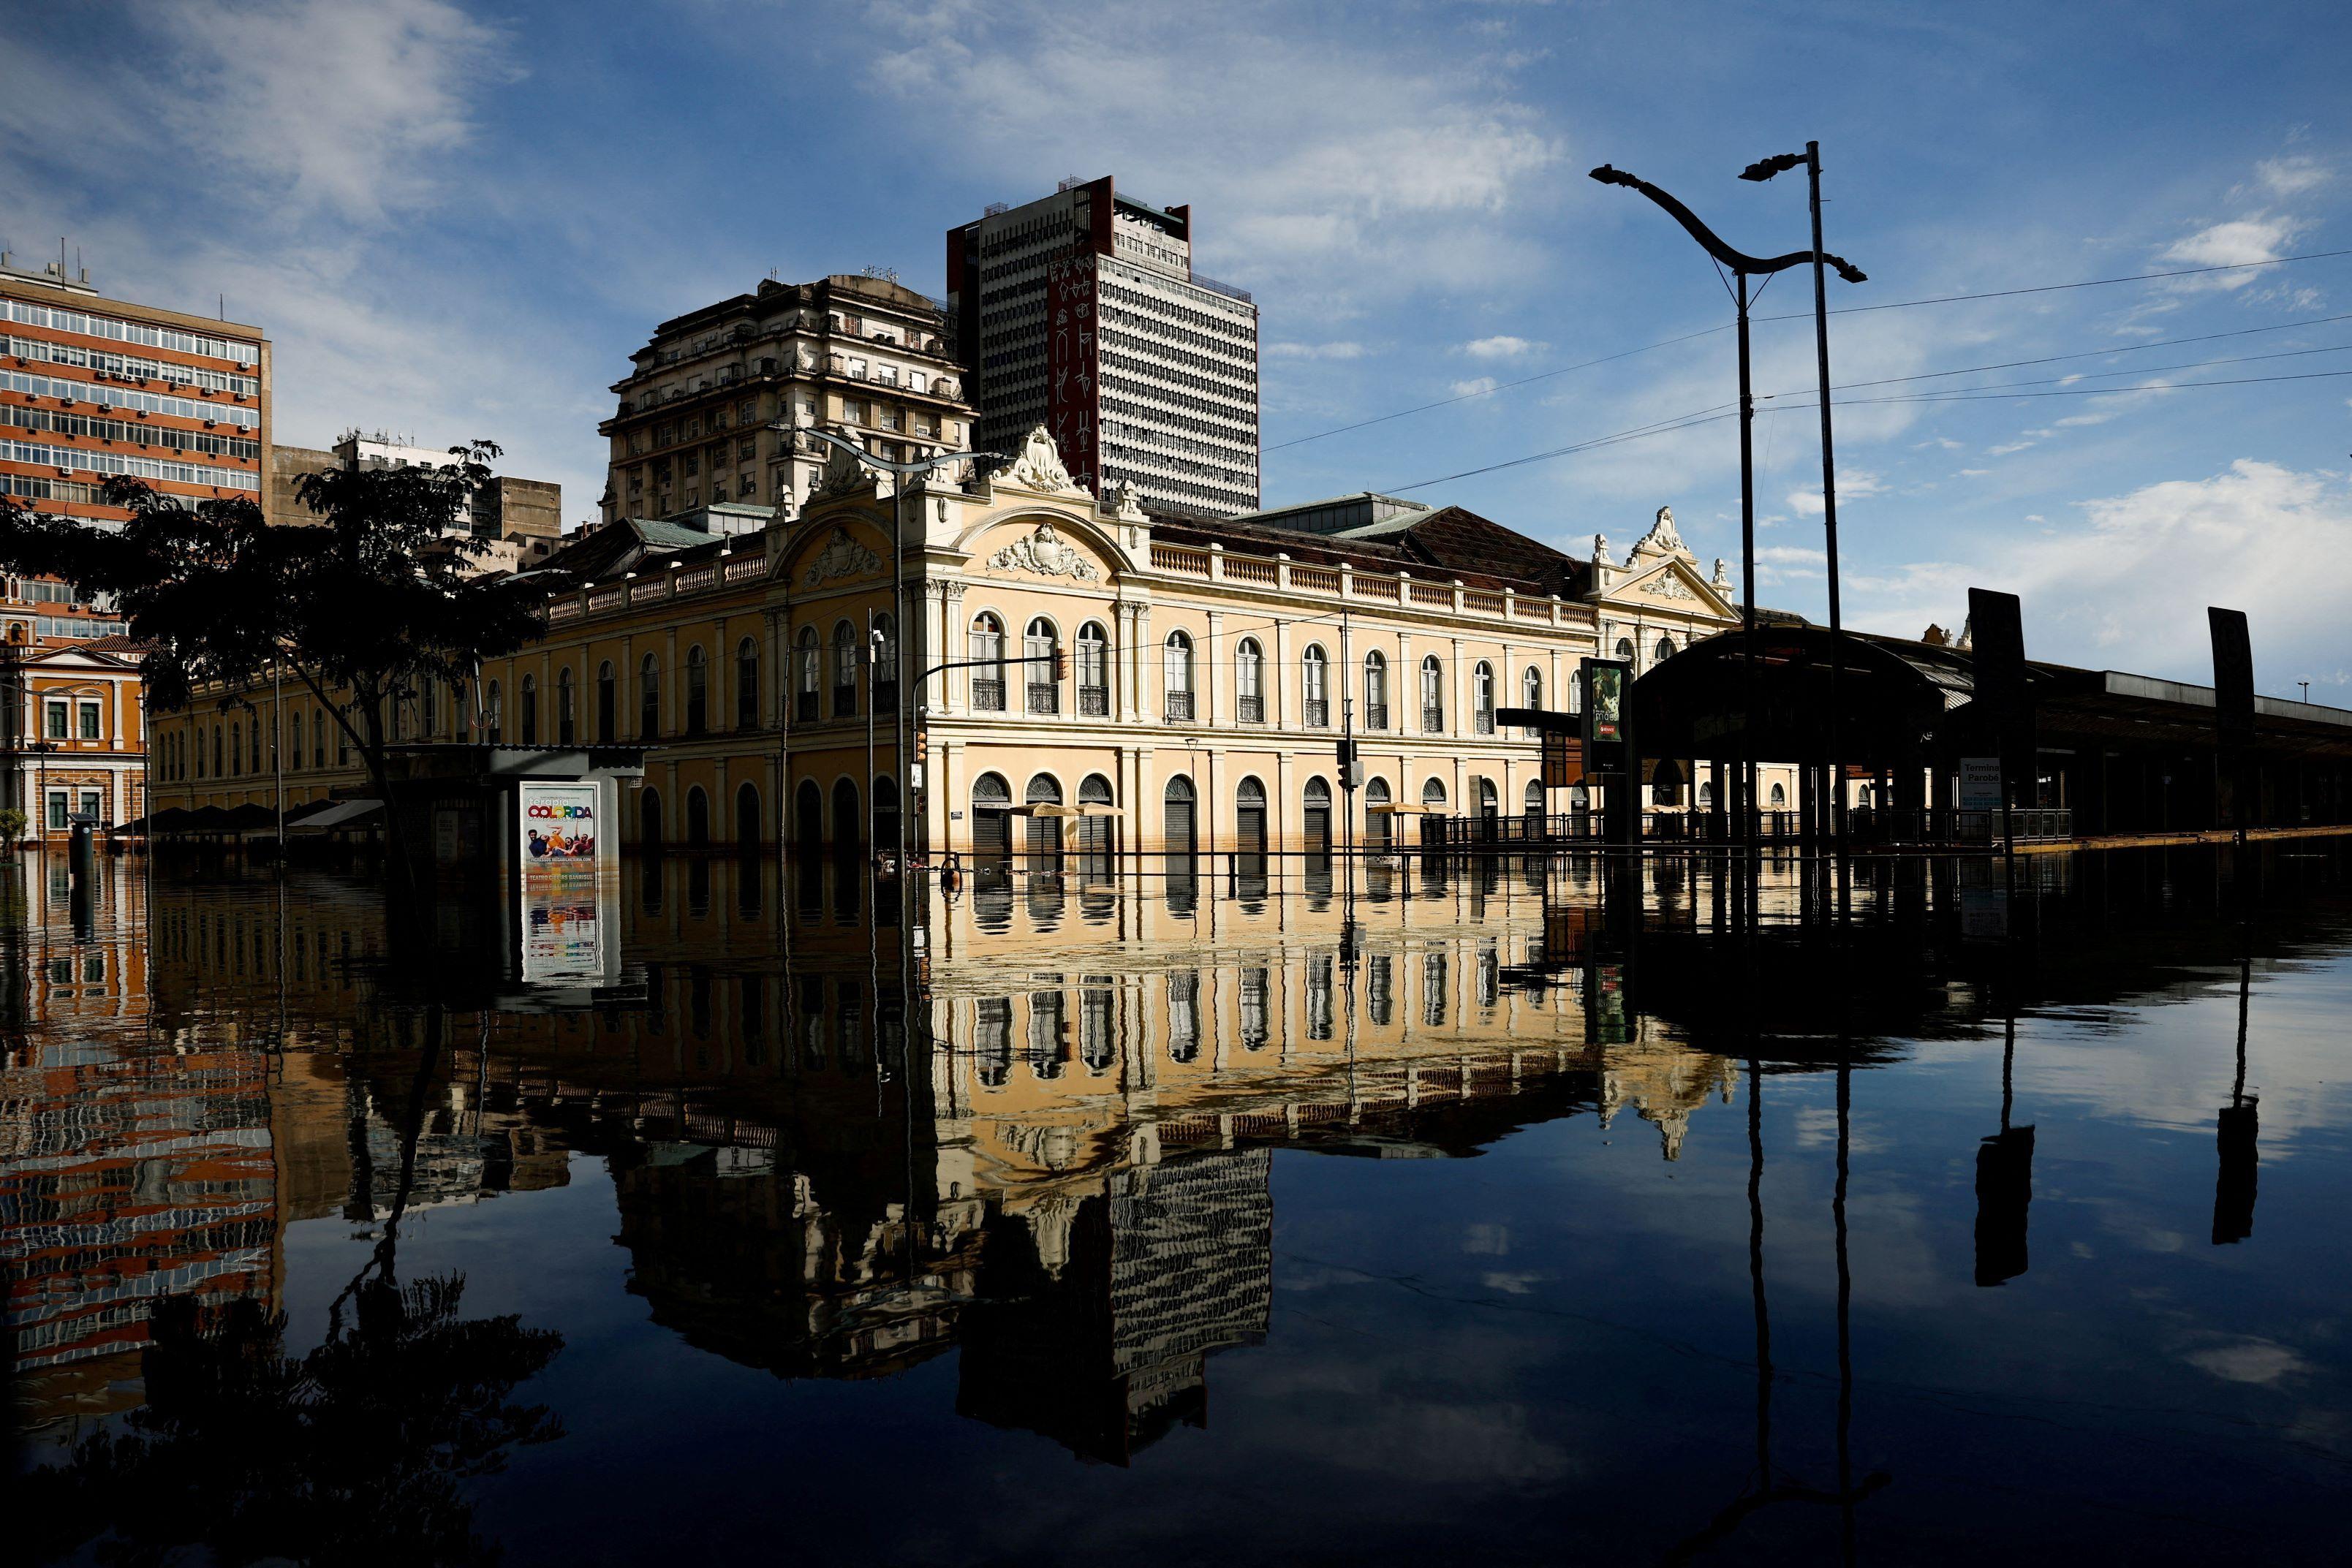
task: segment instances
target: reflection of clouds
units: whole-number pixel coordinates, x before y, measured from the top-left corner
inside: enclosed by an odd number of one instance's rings
[[[2019,1117],[2029,1122],[2036,1097],[2092,1106],[2107,1118],[2211,1137],[2217,1108],[2228,1104],[2235,1065],[2237,981],[2234,972],[2205,972],[2179,1001],[2021,1021],[2016,1072]],[[2352,1008],[2352,976],[2338,965],[2257,965],[2250,1004],[2247,1092],[2260,1100],[2261,1158],[2265,1166],[2291,1157],[2302,1138],[2352,1124],[2352,1078],[2342,1072],[2343,1019]]]
[[[1793,1118],[1795,1145],[1801,1149],[1835,1148],[1838,1125],[1834,1105],[1800,1108]],[[1860,1116],[1848,1115],[1848,1147],[1853,1157],[1883,1154],[1893,1148],[1892,1143],[1866,1130]]]
[[[2269,1340],[2252,1338],[2190,1353],[2184,1358],[2191,1364],[2218,1378],[2236,1383],[2267,1385],[2308,1370],[2308,1364],[2295,1350]]]
[[[1466,1227],[1461,1249],[1467,1254],[1500,1256],[1507,1255],[1510,1249],[1509,1230],[1507,1225],[1479,1223]]]
[[[1547,1278],[1543,1272],[1532,1270],[1517,1271],[1490,1271],[1481,1275],[1481,1283],[1489,1289],[1513,1295],[1525,1295],[1532,1292],[1536,1285]]]

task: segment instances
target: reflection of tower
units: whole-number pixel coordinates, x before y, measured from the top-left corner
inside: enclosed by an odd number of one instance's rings
[[[1119,1171],[1079,1204],[1052,1244],[1063,1255],[1059,1270],[1049,1270],[1026,1218],[1003,1219],[992,1228],[980,1281],[981,1301],[966,1319],[959,1410],[969,1416],[1046,1434],[1085,1458],[1123,1464],[1178,1421],[1206,1422],[1206,1358],[1224,1347],[1262,1342],[1271,1307],[1270,1150],[1214,1152]]]
[[[2247,1037],[2251,977],[2251,958],[2242,961],[2235,1072],[2230,1104],[2218,1112],[2217,1139],[2219,1165],[2211,1237],[2214,1245],[2235,1244],[2252,1235],[2257,1186],[2258,1143],[2258,1101],[2245,1092]]]

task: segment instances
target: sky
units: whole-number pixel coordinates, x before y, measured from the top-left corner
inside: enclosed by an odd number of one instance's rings
[[[2248,611],[2262,690],[2352,706],[2342,586],[2352,552],[2352,9],[2336,3],[2063,5],[1344,3],[646,0],[463,5],[448,0],[66,0],[9,6],[0,64],[0,243],[36,261],[65,240],[108,293],[262,325],[274,343],[277,439],[320,446],[350,425],[408,432],[427,445],[495,439],[509,472],[562,482],[568,524],[594,517],[613,384],[658,320],[755,287],[880,266],[937,296],[948,227],[1080,175],[1193,214],[1196,266],[1260,305],[1266,504],[1370,488],[1465,507],[1582,556],[1601,533],[1620,558],[1664,505],[1704,564],[1740,555],[1738,424],[1721,414],[1737,393],[1730,297],[1700,249],[1640,195],[1586,178],[1607,162],[1670,189],[1742,249],[1770,255],[1807,246],[1802,173],[1757,186],[1736,176],[1753,159],[1823,144],[1826,241],[1870,277],[1830,286],[1843,609],[1851,625],[1903,635],[1960,622],[1969,585],[2019,592],[2034,657],[2208,681],[2207,604]],[[1759,599],[1822,620],[1826,603],[1810,280],[1797,271],[1764,289],[1754,333]]]

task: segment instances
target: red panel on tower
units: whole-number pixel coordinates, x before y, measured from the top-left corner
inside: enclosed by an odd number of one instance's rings
[[[1049,337],[1047,348],[1048,425],[1063,462],[1076,482],[1089,491],[1097,490],[1099,387],[1096,256],[1083,249],[1052,262],[1047,272]]]

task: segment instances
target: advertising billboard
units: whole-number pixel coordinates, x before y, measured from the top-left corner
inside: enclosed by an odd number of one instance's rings
[[[1631,665],[1628,662],[1588,658],[1580,662],[1585,686],[1584,731],[1588,759],[1595,757],[1595,747],[1615,747],[1624,740],[1626,702],[1631,680]]]
[[[600,870],[614,854],[604,848],[601,833],[599,789],[595,784],[524,782],[519,788],[521,971],[525,982],[601,976],[606,936],[599,916]]]

